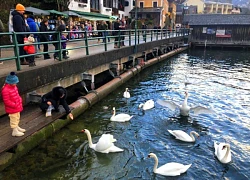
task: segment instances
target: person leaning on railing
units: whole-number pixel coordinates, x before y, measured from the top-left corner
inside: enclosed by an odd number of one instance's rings
[[[26,32],[27,30],[25,20],[23,15],[25,11],[25,7],[21,4],[18,4],[17,3],[16,8],[11,14],[13,17],[13,28],[14,32]],[[18,44],[24,44],[24,38],[27,36],[24,34],[17,34],[17,40]],[[19,56],[26,55],[25,51],[23,50],[23,46],[19,46]],[[29,65],[29,63],[28,62],[23,59],[25,58],[20,58],[21,64],[22,65]]]
[[[60,32],[60,39],[61,37],[62,32],[66,30],[66,26],[62,24],[57,28],[56,32],[57,31],[59,34]],[[57,32],[56,34],[55,32],[52,36],[52,40],[55,41],[59,41],[58,36]],[[52,44],[55,46],[55,51],[59,50],[59,42],[56,42]],[[59,52],[55,52],[54,55],[54,60],[59,60]]]
[[[48,19],[45,18],[40,24],[40,32],[48,32]],[[41,33],[39,34],[40,40],[40,42],[48,42],[49,40],[49,34],[45,33]],[[44,50],[43,48],[43,52],[48,52],[48,44],[43,44]],[[50,59],[50,55],[47,53],[45,54],[44,55],[44,60]]]

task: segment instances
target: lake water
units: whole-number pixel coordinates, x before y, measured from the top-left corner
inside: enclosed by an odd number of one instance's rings
[[[45,180],[49,179],[62,180],[72,180],[85,179],[89,180],[140,179],[167,179],[196,180],[226,179],[245,180],[250,179],[250,146],[249,142],[250,136],[250,103],[250,78],[250,54],[245,51],[214,51],[192,50],[180,54],[145,70],[90,109],[66,127],[4,171],[0,175],[0,179],[34,179]],[[196,115],[191,113],[189,117],[180,117],[178,111],[172,111],[155,103],[155,108],[144,112],[138,110],[138,105],[150,99],[156,100],[160,99],[173,101],[179,104],[183,102],[185,90],[189,92],[188,105],[193,106],[200,105],[214,110],[215,114],[204,114]],[[122,148],[125,152],[104,154],[96,152],[89,148],[86,134],[82,133],[81,129],[87,129],[91,132],[94,144],[103,133],[112,133],[117,140],[116,146]],[[176,177],[165,177],[153,173],[154,160],[146,157],[151,151],[159,157],[159,166],[169,162],[177,162],[185,164],[193,164],[186,173]],[[232,162],[226,165],[222,164],[215,158],[213,145],[214,141],[230,143],[232,155]],[[173,130],[177,129],[189,132],[193,130],[200,134],[200,138],[194,143],[187,143],[177,140],[168,133],[168,129]],[[127,113],[134,116],[129,122],[121,123],[110,121],[112,107],[116,107],[117,113]],[[126,87],[130,90],[131,97],[127,102],[123,97],[123,93]],[[185,87],[184,81],[191,83]]]

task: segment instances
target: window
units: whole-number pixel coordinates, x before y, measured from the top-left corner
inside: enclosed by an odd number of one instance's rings
[[[157,5],[157,2],[153,2],[153,7],[155,8],[159,7]]]
[[[143,8],[144,6],[144,2],[140,2],[140,8]]]
[[[90,3],[90,8],[92,8],[96,10],[100,10],[99,5],[99,0],[91,0]]]
[[[80,3],[88,3],[88,0],[79,0]]]

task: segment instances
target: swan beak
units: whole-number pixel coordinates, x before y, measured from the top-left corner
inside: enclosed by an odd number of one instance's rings
[[[86,130],[82,130],[80,131],[84,133],[85,131]]]
[[[222,149],[223,150],[227,147],[225,146],[223,146]]]
[[[150,155],[148,155],[148,158],[150,158]]]

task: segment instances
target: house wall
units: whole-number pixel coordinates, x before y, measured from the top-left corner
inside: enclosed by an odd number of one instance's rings
[[[217,26],[190,26],[190,28],[192,28],[190,39],[191,42],[204,42],[206,39],[208,43],[239,43],[250,42],[250,35],[249,37],[250,31],[250,25],[246,26],[234,26],[230,25],[226,26],[221,25]],[[231,30],[231,37],[220,37],[216,36],[216,30],[222,30],[224,29],[227,31]],[[205,33],[203,33],[203,28],[206,27],[208,28],[206,29],[213,29],[215,32],[211,34]],[[212,32],[211,30],[210,33]]]
[[[192,6],[190,5],[195,6],[197,6],[197,13],[200,14],[198,13],[203,13],[204,9],[204,2],[201,0],[188,0],[184,2],[184,5],[187,6]]]
[[[68,6],[69,10],[72,10],[86,12],[90,12],[90,1],[87,2],[89,3],[82,3],[77,0],[71,0]]]

